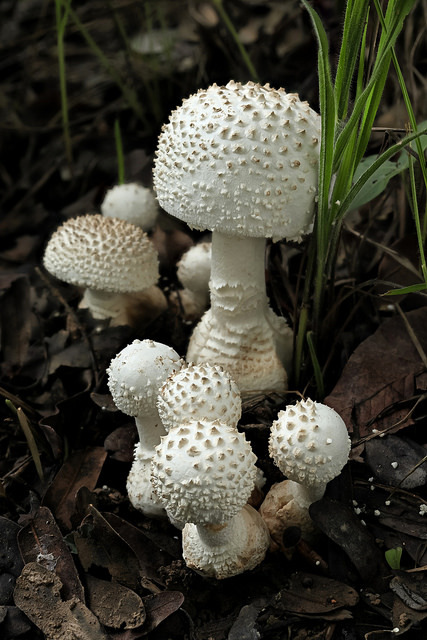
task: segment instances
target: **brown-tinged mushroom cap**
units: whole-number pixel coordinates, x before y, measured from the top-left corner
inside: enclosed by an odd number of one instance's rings
[[[320,117],[296,94],[250,82],[245,85],[231,81],[225,86],[213,85],[189,97],[172,113],[159,138],[154,173],[154,183],[161,206],[169,213],[184,221],[191,227],[250,237],[270,237],[276,240],[282,238],[300,240],[301,236],[311,231],[318,176],[317,172],[320,134]]]
[[[105,217],[99,214],[87,214],[67,221],[54,232],[47,245],[43,261],[46,269],[57,278],[74,285],[90,289],[114,293],[140,291],[155,284],[158,279],[158,263],[155,249],[143,230],[128,222],[114,218]]]

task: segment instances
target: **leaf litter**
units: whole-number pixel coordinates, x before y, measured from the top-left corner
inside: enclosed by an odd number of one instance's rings
[[[75,288],[50,280],[40,268],[43,247],[52,230],[65,218],[97,209],[107,187],[116,181],[116,152],[112,132],[114,120],[119,118],[126,147],[125,175],[149,186],[155,135],[137,121],[112,80],[73,32],[69,34],[67,66],[73,97],[70,106],[75,164],[71,171],[66,164],[61,137],[59,96],[51,81],[56,76],[55,31],[41,0],[2,3],[1,18],[5,149],[11,150],[1,162],[0,277],[0,384],[2,396],[25,412],[43,462],[44,477],[39,479],[18,420],[1,404],[0,507],[0,634],[2,638],[80,638],[228,640],[291,638],[337,640],[366,638],[379,640],[405,634],[425,640],[426,556],[425,419],[426,370],[420,350],[427,351],[425,299],[418,295],[414,310],[408,296],[400,301],[413,335],[398,313],[378,326],[368,322],[369,337],[354,350],[327,401],[343,415],[353,439],[353,459],[338,481],[331,483],[324,498],[312,506],[311,515],[321,533],[312,547],[295,531],[285,531],[287,553],[269,553],[264,563],[252,572],[223,583],[207,580],[188,569],[182,559],[180,533],[166,522],[147,519],[128,504],[125,485],[136,437],[135,426],[112,405],[104,374],[111,358],[138,334],[134,329],[94,323],[88,313],[76,308],[81,293]],[[165,15],[149,6],[153,34],[143,52],[117,57],[118,14],[137,37],[142,19],[136,4],[118,1],[100,16],[98,2],[77,8],[81,19],[93,29],[97,40],[136,86],[144,76],[143,93],[151,121],[161,124],[181,98],[193,91],[195,78],[223,82],[242,75],[237,66],[235,46],[212,3],[158,3]],[[297,3],[279,7],[275,2],[224,3],[256,65],[273,85],[299,87],[310,103],[316,102],[315,48]],[[255,449],[269,486],[282,478],[267,456],[268,425],[290,397],[254,398],[245,404],[241,426]],[[164,292],[178,287],[175,265],[184,251],[201,237],[163,215],[151,236],[159,252]],[[272,298],[278,308],[291,312],[292,270],[302,253],[280,244],[269,267]],[[142,336],[168,342],[183,354],[192,327],[170,309]],[[339,27],[327,2],[317,3],[328,17],[331,42],[338,41]],[[383,261],[378,277],[406,283],[409,274],[398,274]],[[400,570],[388,567],[384,551],[402,547]]]

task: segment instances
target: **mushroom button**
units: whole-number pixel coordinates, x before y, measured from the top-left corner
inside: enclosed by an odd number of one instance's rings
[[[101,205],[101,212],[103,216],[122,219],[142,228],[145,232],[153,228],[159,211],[157,202],[152,190],[137,183],[128,183],[117,185],[108,190]]]
[[[220,579],[232,576],[254,567],[263,560],[269,541],[268,530],[257,511],[246,504],[254,486],[257,473],[256,458],[244,436],[232,426],[218,420],[211,421],[206,419],[188,422],[171,429],[156,448],[156,453],[153,459],[151,480],[156,494],[172,519],[186,523],[183,532],[183,556],[188,566],[206,575]]]
[[[209,290],[209,283],[211,271],[211,242],[202,242],[193,246],[186,252],[183,255],[178,263],[177,273],[178,279],[184,288],[178,292],[173,292],[172,299],[175,303],[179,297],[179,301],[183,309],[185,318],[192,321],[200,318],[209,306],[210,297]]]
[[[177,353],[169,346],[149,340],[135,340],[116,355],[108,369],[108,385],[115,404],[123,413],[134,417],[138,431],[139,441],[135,449],[134,461],[127,480],[127,489],[131,503],[147,515],[164,515],[163,508],[152,494],[150,482],[150,468],[155,446],[160,442],[160,438],[165,432],[156,407],[156,401],[159,390],[168,376],[182,366],[182,361]]]
[[[348,460],[350,448],[350,440],[345,423],[336,411],[326,405],[307,399],[286,408],[272,424],[269,442],[269,450],[274,462],[288,479],[274,486],[266,498],[260,510],[269,525],[273,538],[278,539],[280,529],[293,525],[299,526],[306,537],[312,537],[314,529],[308,514],[310,504],[322,498],[328,482],[337,477]],[[281,526],[277,519],[282,521]]]
[[[225,86],[213,85],[189,97],[172,113],[159,138],[154,171],[154,183],[160,205],[169,213],[183,220],[196,229],[212,231],[211,309],[207,311],[193,333],[187,355],[188,361],[218,363],[230,372],[241,391],[285,391],[287,384],[287,374],[277,354],[277,343],[290,345],[289,330],[284,321],[272,322],[265,286],[264,256],[266,238],[300,241],[303,235],[311,231],[317,186],[317,169],[319,153],[320,117],[294,94],[253,83],[242,84],[231,81]]]
[[[157,402],[158,411],[166,431],[185,422],[203,419],[212,420],[219,419],[234,427],[236,427],[241,415],[241,401],[238,387],[227,372],[217,365],[202,364],[196,365],[190,364],[171,375],[166,381],[160,391]]]
[[[79,306],[89,308],[94,318],[98,319],[113,318],[116,325],[127,321],[125,309],[124,293],[144,291],[156,283],[159,277],[157,254],[147,235],[138,227],[125,221],[113,218],[105,218],[99,214],[86,214],[66,221],[53,233],[46,247],[43,262],[46,269],[54,276],[66,282],[87,289]]]

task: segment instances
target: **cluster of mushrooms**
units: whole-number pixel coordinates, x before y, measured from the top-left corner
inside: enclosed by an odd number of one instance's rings
[[[288,479],[272,487],[258,511],[249,504],[255,487],[262,487],[264,480],[251,446],[237,427],[241,413],[241,395],[253,392],[285,392],[292,355],[293,335],[284,318],[271,310],[265,288],[265,239],[300,241],[312,228],[317,188],[320,139],[320,117],[298,95],[253,83],[242,84],[231,81],[225,86],[213,85],[189,97],[172,113],[159,138],[153,176],[157,200],[163,209],[195,229],[212,231],[212,242],[194,247],[195,273],[190,266],[189,256],[184,256],[178,268],[184,288],[181,295],[190,318],[202,316],[191,337],[185,361],[171,347],[148,340],[136,340],[114,357],[108,370],[108,385],[117,408],[135,418],[139,439],[126,487],[132,504],[148,516],[166,517],[182,531],[183,555],[187,565],[209,577],[226,578],[253,568],[261,562],[268,548],[279,547],[283,529],[295,523],[308,538],[314,531],[308,512],[309,505],[322,497],[327,483],[340,472],[348,458],[350,444],[346,426],[333,409],[307,399],[281,411],[272,426],[269,444],[270,456]],[[53,235],[46,249],[44,265],[54,276],[86,289],[81,305],[88,307],[95,318],[110,318],[113,324],[130,323],[135,300],[148,302],[159,313],[169,304],[158,286],[158,259],[147,232],[157,216],[157,204],[151,192],[136,185],[120,185],[107,194],[100,214],[89,214],[66,222]],[[147,213],[144,222],[138,217],[142,210]]]

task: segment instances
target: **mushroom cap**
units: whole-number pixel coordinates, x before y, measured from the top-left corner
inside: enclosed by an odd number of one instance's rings
[[[236,426],[241,416],[241,400],[239,390],[236,384],[225,370],[218,365],[200,364],[190,364],[171,375],[164,384],[158,396],[157,405],[158,411],[166,431],[179,426],[184,422],[207,419],[208,420],[219,420],[231,426]]]
[[[186,252],[183,255],[178,263],[177,276],[184,287],[192,291],[208,297],[209,293],[209,283],[211,272],[211,264],[212,246],[211,242],[202,242],[193,246]]]
[[[46,247],[43,262],[46,269],[54,276],[68,283],[78,286],[112,293],[140,291],[156,283],[159,277],[157,254],[151,242],[143,230],[128,222],[114,218],[106,218],[99,214],[86,214],[66,221],[53,233]]]
[[[256,477],[256,457],[244,435],[231,426],[217,420],[211,421],[204,419],[183,424],[170,430],[168,434],[162,437],[152,461],[152,471],[151,480],[156,494],[167,510],[174,519],[183,522],[192,522],[196,524],[222,524],[229,521],[247,502],[253,489]]]
[[[118,218],[129,222],[147,231],[153,227],[159,211],[157,202],[152,190],[137,183],[129,183],[117,185],[108,190],[101,205],[102,216]]]
[[[159,390],[166,379],[171,373],[182,366],[182,361],[176,351],[167,345],[149,340],[135,340],[116,355],[107,370],[108,378],[108,386],[116,406],[124,413],[131,416],[151,416],[157,413],[156,402]]]
[[[309,488],[314,488],[326,484],[338,475],[348,459],[350,448],[350,440],[345,423],[336,411],[326,405],[307,399],[296,403],[279,412],[278,417],[272,424],[269,442],[269,451],[275,463],[286,477]]]
[[[320,130],[320,116],[295,94],[250,82],[245,85],[231,81],[225,86],[213,85],[190,96],[172,113],[159,138],[154,171],[154,183],[160,205],[169,213],[184,221],[191,227],[201,230],[208,229],[234,235],[293,239],[298,240],[312,229],[313,213],[317,189]]]

